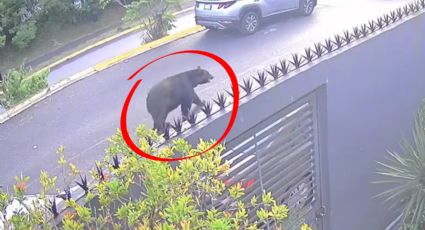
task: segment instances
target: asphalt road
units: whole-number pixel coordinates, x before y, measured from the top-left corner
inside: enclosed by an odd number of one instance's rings
[[[101,158],[107,145],[107,139],[119,126],[120,111],[125,98],[134,81],[125,80],[143,64],[161,55],[183,49],[199,49],[215,53],[225,59],[233,68],[240,79],[269,63],[273,63],[280,58],[299,51],[317,42],[372,19],[393,9],[408,1],[402,0],[322,0],[311,17],[302,17],[291,14],[279,16],[266,21],[259,32],[251,36],[242,36],[237,33],[205,31],[158,48],[133,58],[125,63],[121,63],[68,87],[13,118],[0,126],[0,185],[7,186],[12,185],[14,176],[20,174],[29,175],[33,180],[30,186],[30,192],[34,192],[38,187],[39,170],[46,169],[51,174],[59,174],[60,170],[57,166],[55,150],[59,145],[64,145],[66,157],[84,170],[94,166],[94,161]],[[143,122],[151,127],[152,121],[146,110],[144,101],[148,90],[155,82],[170,75],[193,68],[199,65],[211,72],[216,77],[213,83],[197,88],[199,95],[204,99],[209,99],[224,88],[230,88],[224,72],[217,63],[200,56],[188,55],[180,55],[165,59],[152,65],[137,78],[143,78],[143,82],[130,106],[128,121],[130,129]],[[81,65],[87,64],[87,60],[80,59]]]

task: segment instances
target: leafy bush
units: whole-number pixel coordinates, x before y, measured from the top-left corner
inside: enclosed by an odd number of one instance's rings
[[[86,0],[83,5],[79,8],[78,13],[80,20],[87,21],[96,21],[99,17],[101,13],[101,9],[102,10],[99,5],[99,1],[97,0]]]
[[[13,36],[12,40],[12,44],[16,46],[21,49],[27,47],[32,40],[36,37],[37,28],[36,25],[36,21],[32,20],[24,24],[19,25],[16,29],[15,35]]]
[[[390,184],[392,187],[378,195],[378,197],[384,197],[386,202],[391,202],[395,208],[402,207],[402,216],[403,229],[416,230],[425,229],[425,102],[419,111],[417,115],[413,132],[413,144],[403,139],[402,144],[403,154],[389,152],[389,157],[386,163],[377,162],[382,166],[376,173],[383,176],[386,178],[376,183]]]
[[[4,46],[6,43],[6,37],[2,32],[0,29],[0,48]]]
[[[176,163],[167,163],[148,160],[128,153],[119,131],[110,140],[110,145],[104,160],[96,163],[96,168],[90,172],[94,184],[89,186],[80,174],[81,181],[77,184],[86,191],[84,202],[78,202],[71,197],[69,189],[59,195],[65,200],[66,210],[56,218],[63,229],[179,229],[183,230],[200,229],[258,229],[267,224],[274,229],[281,229],[281,225],[288,217],[289,211],[287,207],[276,202],[271,193],[265,191],[261,196],[253,198],[247,201],[243,200],[245,192],[252,188],[247,184],[240,183],[230,186],[225,185],[226,176],[231,164],[222,161],[220,155],[224,149],[221,145],[201,156]],[[175,139],[171,145],[161,148],[155,147],[160,139],[156,132],[147,129],[143,126],[139,126],[136,130],[137,141],[141,149],[157,156],[169,158],[178,155],[193,155],[208,148],[213,142],[201,140],[197,147],[193,149],[184,139]],[[30,224],[33,229],[37,229],[46,226],[49,220],[58,214],[57,205],[49,205],[50,212],[42,208],[34,208],[40,214],[17,213],[11,218],[4,221],[5,225],[14,227],[20,224]],[[51,177],[45,172],[41,172],[40,181],[42,188],[40,198],[44,204],[56,204],[46,195],[54,189],[58,177]],[[65,149],[61,146],[57,152],[60,156],[58,161],[63,170],[62,177],[69,181],[75,179],[80,172],[75,165],[68,163],[64,156]],[[18,178],[14,197],[24,197],[26,183]],[[304,224],[297,229],[307,230],[312,229]]]
[[[8,42],[12,42],[13,45],[16,45],[21,48],[26,47],[34,38],[36,34],[37,28],[37,24],[36,24],[38,17],[37,4],[32,1],[0,1],[0,13],[1,17],[0,24],[0,37],[4,37],[3,40],[4,45]]]
[[[47,79],[50,70],[44,70],[36,73],[30,76],[30,69],[22,66],[17,69],[13,69],[7,72],[4,80],[0,86],[0,92],[3,92],[0,95],[0,104],[5,107],[9,108],[39,92],[44,89],[48,86]]]
[[[72,0],[42,0],[41,2],[41,6],[43,19],[46,19],[54,22],[61,23],[76,23],[78,18],[76,14],[76,8]]]
[[[78,22],[90,20],[96,20],[101,12],[101,8],[99,6],[99,0],[84,0],[80,1],[68,0],[24,0],[16,1],[10,0],[4,1],[0,1],[0,13],[1,17],[0,22],[0,48],[6,45],[10,45],[21,49],[26,47],[33,41],[37,34],[37,28],[42,26],[48,21],[58,24],[69,23],[74,24]]]
[[[100,13],[99,0],[86,0],[82,1],[64,0],[43,0],[42,2],[43,16],[49,20],[56,23],[64,23],[75,24],[79,22],[92,20],[96,20]]]
[[[166,0],[162,1],[152,0],[134,0],[131,4],[127,6],[127,10],[123,21],[130,22],[136,22],[141,23],[146,31],[144,40],[147,42],[155,40],[167,35],[168,31],[174,27],[174,23],[176,19],[174,15],[171,14],[170,9],[171,7],[180,5],[181,0]]]

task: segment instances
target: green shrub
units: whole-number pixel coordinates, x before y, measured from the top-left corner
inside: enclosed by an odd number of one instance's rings
[[[4,81],[0,86],[0,91],[2,91],[2,94],[0,94],[0,104],[6,108],[9,108],[30,97],[44,89],[48,86],[47,79],[49,72],[49,70],[40,71],[30,76],[30,69],[23,66],[19,67],[21,68],[11,70],[6,73]]]
[[[0,37],[6,36],[3,40],[5,44],[2,45],[10,45],[5,43],[11,43],[15,46],[22,48],[27,46],[34,38],[36,34],[37,30],[36,23],[38,19],[37,7],[34,1],[4,1],[0,1]]]
[[[382,197],[388,202],[392,203],[394,208],[402,208],[402,221],[403,229],[410,230],[418,230],[425,229],[425,102],[417,114],[413,134],[413,144],[403,139],[402,146],[403,153],[399,154],[390,151],[388,159],[386,163],[378,162],[381,167],[376,173],[386,178],[375,183],[388,184],[392,186],[388,189],[377,196]]]
[[[2,34],[2,31],[0,31],[0,48],[4,46],[6,43],[6,36]]]
[[[36,22],[33,20],[31,20],[27,22],[18,26],[16,30],[15,34],[12,39],[12,44],[17,47],[21,49],[27,47],[30,43],[36,36],[37,30]]]
[[[97,0],[86,0],[80,10],[81,19],[85,21],[94,21],[98,20],[99,17],[102,11],[102,10],[99,5],[99,1]]]
[[[223,162],[220,156],[224,149],[221,145],[201,156],[177,163],[167,163],[148,160],[132,154],[128,154],[127,149],[123,148],[122,134],[118,133],[110,140],[110,147],[107,154],[103,160],[96,163],[96,169],[91,172],[93,184],[86,187],[87,183],[82,175],[79,184],[86,192],[84,202],[78,202],[72,198],[65,201],[66,209],[58,219],[64,229],[137,229],[141,230],[158,229],[178,229],[185,230],[210,229],[217,230],[260,229],[261,224],[268,224],[274,229],[281,229],[281,225],[288,217],[289,211],[287,206],[277,203],[270,192],[264,191],[260,196],[244,201],[245,192],[253,187],[240,183],[230,186],[225,184],[231,165],[227,162]],[[136,130],[137,142],[142,150],[147,151],[156,156],[168,158],[181,154],[188,156],[198,153],[209,147],[214,141],[201,141],[196,148],[192,148],[184,139],[175,139],[171,145],[160,149],[156,147],[160,136],[140,125]],[[16,213],[16,217],[3,221],[8,226],[19,226],[23,224],[31,224],[32,229],[41,229],[52,217],[52,213],[40,208],[36,208],[41,214],[37,215]],[[64,181],[75,181],[81,172],[65,159],[65,150],[62,145],[57,151]],[[45,171],[40,174],[40,182],[42,186],[40,198],[46,203],[52,202],[44,195],[50,192],[59,191],[54,189],[58,177],[50,177]],[[17,178],[14,197],[22,197],[26,190],[26,180]],[[307,230],[312,229],[304,224],[296,229]],[[57,210],[52,206],[48,206],[50,210]],[[31,218],[31,215],[43,218]]]
[[[174,27],[174,23],[176,19],[174,15],[171,14],[170,10],[172,7],[179,6],[182,0],[166,0],[162,1],[152,0],[135,0],[125,8],[127,9],[126,14],[123,20],[131,23],[135,22],[143,24],[144,28],[146,31],[144,40],[147,42],[159,39],[166,35],[167,35],[168,31]]]

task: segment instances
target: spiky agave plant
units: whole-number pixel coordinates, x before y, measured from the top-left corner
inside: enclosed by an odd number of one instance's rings
[[[381,166],[377,173],[385,178],[375,183],[391,184],[391,188],[377,195],[377,197],[385,198],[385,202],[393,202],[394,205],[402,205],[402,217],[403,229],[416,230],[425,229],[425,102],[419,111],[417,115],[413,132],[413,143],[411,144],[403,138],[402,145],[403,154],[394,153],[389,151],[389,157],[387,163],[378,162]]]

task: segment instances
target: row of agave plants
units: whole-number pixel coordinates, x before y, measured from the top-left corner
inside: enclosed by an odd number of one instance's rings
[[[293,54],[290,58],[280,60],[280,63],[271,65],[269,68],[258,72],[256,76],[244,79],[240,87],[245,93],[241,98],[248,96],[253,92],[262,88],[273,81],[283,78],[289,74],[321,58],[325,55],[329,54],[351,44],[391,25],[411,15],[419,12],[425,10],[425,0],[417,0],[390,12],[376,19],[355,27],[350,31],[346,30],[341,35],[337,34],[332,38],[327,39],[323,42],[316,43],[312,48],[305,48],[304,54]],[[233,96],[232,91],[226,89],[226,93],[218,93],[215,99],[211,102],[206,102],[201,110],[203,114],[195,113],[190,114],[187,122],[190,124],[186,126],[181,118],[175,119],[171,125],[167,130],[164,137],[167,140],[180,134],[191,127],[197,125],[203,120],[223,110],[231,104],[231,100],[227,100],[226,94]]]

